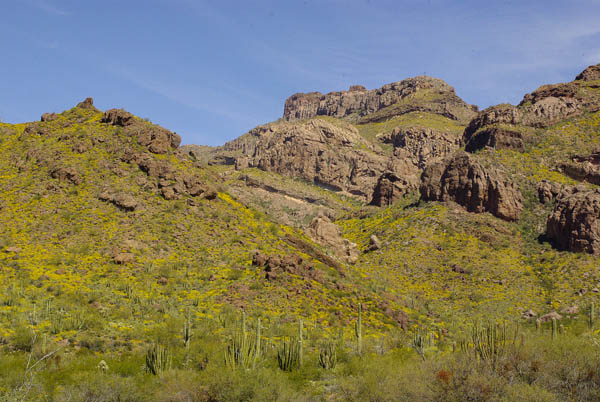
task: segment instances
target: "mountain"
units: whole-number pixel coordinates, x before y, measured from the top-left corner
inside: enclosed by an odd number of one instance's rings
[[[180,146],[180,135],[120,109],[97,110],[90,97],[66,112],[43,114],[38,122],[0,125],[0,341],[11,354],[37,352],[37,333],[49,344],[61,348],[64,361],[75,362],[78,356],[96,367],[99,354],[112,366],[143,365],[143,355],[153,343],[170,345],[180,367],[202,366],[205,358],[219,369],[227,334],[233,336],[240,310],[263,323],[263,337],[277,341],[296,330],[296,322],[302,319],[314,354],[320,341],[337,335],[342,344],[353,336],[343,330],[356,320],[359,308],[368,350],[374,351],[384,339],[428,329],[449,344],[459,342],[473,319],[517,320],[598,302],[600,283],[597,258],[600,253],[600,65],[591,66],[569,83],[542,86],[515,105],[501,104],[481,111],[457,97],[452,87],[437,78],[414,77],[369,91],[358,84],[340,92],[295,94],[285,101],[283,118],[257,127],[220,147]],[[200,334],[193,357],[180,346],[188,325]]]

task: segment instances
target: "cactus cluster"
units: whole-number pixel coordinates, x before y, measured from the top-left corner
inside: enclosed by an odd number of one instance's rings
[[[300,319],[299,326],[299,331],[298,338],[294,337],[284,339],[281,343],[277,351],[278,365],[281,370],[286,371],[291,371],[302,366],[303,362],[303,321]]]
[[[337,352],[336,347],[334,343],[329,342],[321,347],[319,350],[319,364],[323,369],[327,370],[335,368],[337,361]]]
[[[413,338],[411,345],[412,347],[423,360],[425,360],[425,352],[424,354],[426,336],[419,330],[414,333]]]
[[[518,330],[516,330],[513,338],[509,340],[507,324],[488,323],[482,327],[478,322],[473,325],[471,336],[472,348],[479,359],[483,361],[488,361],[495,365],[500,357],[506,354],[509,347],[516,345]],[[467,349],[470,345],[463,343],[463,349]]]
[[[246,329],[246,318],[245,313],[242,313],[242,320],[240,329],[238,331],[234,332],[225,351],[225,361],[226,365],[233,369],[237,367],[241,367],[245,369],[250,369],[256,367],[262,355],[261,342],[261,327],[260,318],[257,322],[255,338],[253,339],[248,336]]]
[[[172,358],[168,348],[158,344],[155,344],[147,351],[146,356],[145,365],[146,371],[153,375],[158,375],[167,370],[171,367]]]

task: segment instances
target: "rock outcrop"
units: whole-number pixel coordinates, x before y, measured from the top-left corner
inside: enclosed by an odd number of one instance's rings
[[[487,127],[474,133],[470,136],[465,138],[465,150],[471,153],[487,147],[497,149],[513,149],[521,151],[523,150],[523,136],[519,131],[506,129],[497,127]]]
[[[369,205],[374,205],[379,207],[392,205],[410,191],[416,188],[416,183],[412,180],[397,175],[391,172],[386,172],[380,176],[374,189],[372,198]]]
[[[564,173],[575,180],[584,181],[597,185],[600,185],[600,151],[596,151],[588,155],[581,155],[573,157],[571,162],[565,163],[561,165],[561,168]]]
[[[344,192],[369,201],[379,177],[386,171],[389,158],[361,137],[353,126],[344,123],[334,124],[318,118],[303,122],[285,122],[259,126],[243,136],[223,146],[224,151],[235,151],[242,155],[236,158],[236,168],[256,167],[268,171],[304,179],[332,190]]]
[[[339,259],[340,258],[349,263],[354,263],[357,261],[359,253],[357,246],[353,243],[341,236],[341,231],[339,227],[325,216],[317,216],[312,221],[306,231],[307,235],[313,239],[314,241],[331,249]]]
[[[588,91],[590,87],[597,88],[596,84],[589,82],[600,79],[600,64],[589,67],[577,76],[575,81],[564,83],[542,86],[530,94],[526,94],[518,106],[503,104],[490,107],[480,112],[469,124],[465,130],[463,138],[467,145],[472,141],[468,151],[474,151],[484,146],[493,146],[488,141],[495,141],[496,147],[499,145],[519,149],[518,130],[511,130],[510,126],[519,125],[533,127],[548,127],[562,120],[580,115],[586,112],[594,112],[600,110],[600,97],[592,91]],[[487,126],[495,126],[502,131],[483,133],[477,132]],[[504,138],[486,140],[492,133],[496,136],[500,135]]]
[[[449,160],[433,164],[423,172],[420,190],[422,200],[453,201],[461,205],[471,212],[489,212],[496,216],[505,220],[512,221],[518,220],[520,214],[523,209],[522,196],[519,190],[498,170],[484,167],[467,154],[460,153]]]
[[[567,186],[562,185],[558,183],[551,182],[547,180],[543,180],[538,182],[536,186],[539,201],[543,204],[546,204],[551,202],[563,195],[566,194],[565,191],[570,192]]]
[[[321,271],[315,269],[312,265],[305,261],[301,257],[296,254],[289,254],[283,257],[275,255],[267,255],[257,250],[252,257],[252,265],[263,269],[265,273],[265,279],[269,281],[281,280],[286,276],[290,274],[299,276],[306,279],[322,282],[323,280]]]
[[[134,211],[138,206],[138,202],[132,195],[125,193],[120,192],[114,193],[109,190],[104,190],[99,196],[99,200],[111,202],[116,206],[121,209],[125,211]]]
[[[416,127],[398,127],[386,133],[382,133],[377,137],[381,142],[393,145],[396,159],[408,160],[420,169],[424,169],[426,165],[435,159],[441,159],[454,152],[459,148],[461,141],[460,137],[454,134],[437,130],[431,128],[414,126]]]
[[[74,168],[68,167],[56,167],[52,169],[50,173],[53,178],[63,181],[67,181],[73,184],[78,185],[83,181],[81,175]]]
[[[581,81],[591,81],[600,80],[600,64],[596,64],[588,67],[576,77],[576,80]]]
[[[285,103],[283,119],[291,121],[301,119],[306,119],[320,115],[341,118],[350,118],[356,120],[363,116],[371,115],[393,105],[397,106],[392,115],[382,113],[372,121],[384,120],[393,116],[414,111],[424,111],[439,114],[455,120],[467,122],[475,115],[476,107],[467,104],[455,94],[454,89],[442,80],[424,76],[420,76],[388,84],[378,89],[367,90],[362,86],[353,84],[348,91],[332,92],[324,95],[319,92],[303,93],[297,93],[288,98]]]
[[[559,196],[552,212],[546,221],[546,235],[553,240],[562,249],[578,252],[585,252],[598,255],[600,251],[600,190],[590,190],[578,185],[564,192]]]
[[[158,154],[165,154],[171,149],[177,149],[181,142],[181,137],[177,134],[157,125],[141,121],[137,119],[130,113],[122,109],[110,109],[104,113],[101,122],[117,126],[124,127],[124,132],[128,135],[135,137],[141,145],[147,147],[150,152]]]

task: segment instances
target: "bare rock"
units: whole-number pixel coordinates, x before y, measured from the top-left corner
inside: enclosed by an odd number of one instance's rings
[[[177,134],[170,131],[160,126],[142,123],[130,125],[126,128],[126,133],[135,137],[142,146],[146,146],[150,152],[158,154],[165,154],[171,149],[175,149],[181,144],[181,137]]]
[[[530,94],[527,94],[519,105],[524,112],[522,124],[535,127],[547,127],[561,120],[584,113],[583,101],[577,95],[577,87],[570,83],[566,84],[548,85],[542,87]]]
[[[589,155],[580,155],[572,158],[572,162],[566,163],[561,165],[563,172],[570,177],[576,180],[589,182],[590,184],[600,185],[600,151],[596,151]]]
[[[366,141],[352,125],[341,122],[334,124],[318,118],[307,121],[299,122],[281,122],[258,127],[241,137],[224,145],[222,150],[238,153],[240,159],[244,159],[244,166],[259,168],[263,170],[308,180],[331,190],[344,192],[367,201],[371,198],[378,179],[387,169],[388,158]]]
[[[502,219],[510,221],[517,221],[523,208],[522,196],[519,190],[510,182],[506,178],[502,172],[492,168],[485,168],[465,153],[459,153],[448,161],[434,164],[430,166],[423,172],[420,190],[422,200],[453,201],[461,205],[471,212],[489,212]]]
[[[550,322],[554,319],[557,320],[557,321],[562,319],[562,316],[555,311],[553,311],[544,315],[539,318],[539,321],[543,323],[546,322]]]
[[[511,130],[495,127],[487,127],[472,134],[472,136],[463,138],[466,142],[465,151],[472,153],[487,147],[498,149],[513,149],[521,151],[523,150],[523,137],[521,133],[515,130]]]
[[[80,174],[73,168],[69,167],[57,167],[52,169],[50,175],[54,178],[63,181],[68,181],[75,185],[79,185],[83,181]]]
[[[138,203],[136,199],[131,195],[124,193],[120,193],[114,194],[109,190],[105,190],[100,194],[98,198],[103,201],[111,202],[115,205],[121,209],[128,211],[134,211],[138,207]]]
[[[93,102],[93,100],[90,96],[83,101],[78,104],[77,105],[76,107],[89,110],[98,110],[94,107]]]
[[[132,253],[124,252],[120,252],[122,253],[116,253],[113,257],[113,261],[117,264],[124,265],[132,263],[135,261],[135,255]]]
[[[374,189],[372,198],[370,204],[382,207],[391,205],[401,198],[410,191],[416,188],[416,183],[412,180],[402,177],[391,172],[386,172],[380,176]]]
[[[341,232],[338,226],[330,221],[326,216],[318,216],[313,219],[306,231],[307,235],[313,239],[316,242],[330,248],[334,252],[336,256],[350,263],[354,263],[357,261],[359,253],[356,244],[353,243],[341,236]]]
[[[488,125],[505,124],[515,125],[520,123],[522,119],[522,113],[515,106],[508,104],[501,104],[487,108],[482,111],[474,118],[470,122],[465,130],[463,137],[466,143],[470,140],[478,130]]]
[[[314,92],[306,94],[298,93],[291,96],[285,102],[283,118],[288,121],[311,118],[319,115],[332,116],[339,118],[372,115],[381,110],[393,105],[398,105],[388,114],[383,114],[372,117],[376,120],[383,120],[396,115],[417,111],[424,111],[440,114],[453,119],[467,122],[475,115],[474,107],[468,105],[454,93],[454,89],[442,80],[424,76],[420,76],[388,84],[379,89],[367,90],[361,86],[354,85],[347,91],[332,92],[324,95],[318,92]],[[427,93],[431,96],[418,96]]]
[[[274,255],[269,256],[258,251],[256,251],[253,256],[252,265],[264,269],[265,277],[268,281],[274,281],[285,278],[289,274],[296,275],[306,279],[315,280],[321,282],[323,282],[322,273],[306,262],[299,256],[295,254],[290,254],[282,257]]]
[[[45,113],[41,115],[40,121],[43,122],[50,122],[55,120],[58,119],[58,115],[55,113]]]
[[[381,249],[382,245],[381,242],[378,237],[374,234],[373,233],[370,237],[369,242],[369,246],[367,250],[368,251],[375,251]]]
[[[397,159],[409,160],[420,169],[424,169],[431,161],[443,158],[449,155],[455,151],[460,147],[461,141],[461,137],[451,133],[440,131],[430,128],[429,127],[399,127],[395,128],[389,132],[378,135],[377,139],[384,143],[390,144],[394,146],[394,154]]]
[[[549,203],[553,201],[561,194],[565,191],[565,187],[563,185],[545,180],[541,180],[543,181],[537,183],[536,187],[539,201],[543,204]]]
[[[600,64],[596,64],[588,67],[576,77],[576,80],[585,81],[591,81],[600,80]]]
[[[131,125],[136,122],[135,116],[128,112],[123,109],[110,109],[105,112],[100,122],[109,124],[123,127]]]
[[[139,168],[146,173],[149,177],[170,180],[175,178],[175,172],[172,166],[168,161],[155,159],[154,157],[147,153],[145,154],[131,156],[131,160],[137,163]]]
[[[571,251],[579,252],[581,251],[597,255],[600,254],[600,190],[588,190],[579,187],[575,187],[570,194],[567,193],[558,198],[553,210],[546,222],[546,233],[549,238],[553,239],[560,248]]]

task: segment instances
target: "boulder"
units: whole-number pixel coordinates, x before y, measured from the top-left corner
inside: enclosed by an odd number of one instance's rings
[[[468,212],[489,212],[502,219],[510,221],[517,221],[523,208],[522,195],[513,183],[509,182],[503,173],[493,168],[485,168],[466,153],[460,153],[446,161],[431,165],[423,172],[420,190],[422,200],[453,201],[465,207]]]
[[[136,124],[129,124],[125,131],[127,135],[134,136],[141,145],[147,147],[150,152],[158,154],[165,154],[171,149],[175,149],[181,144],[181,138],[179,135],[159,126],[146,123],[140,122]]]
[[[544,315],[539,318],[539,321],[543,323],[547,322],[551,322],[553,319],[557,320],[557,321],[562,319],[562,316],[555,311],[554,311]]]
[[[123,210],[128,211],[134,211],[138,207],[138,203],[136,199],[132,195],[124,193],[118,193],[114,194],[109,190],[105,190],[100,194],[98,198],[103,201],[111,202],[116,206]]]
[[[368,251],[375,251],[381,249],[382,245],[381,242],[378,237],[374,234],[373,233],[370,237],[369,242],[369,246],[367,250]]]
[[[43,122],[50,122],[55,120],[58,119],[58,115],[55,113],[45,113],[41,115],[40,121]]]
[[[331,249],[335,255],[349,263],[354,263],[357,261],[359,253],[356,245],[348,240],[342,237],[340,228],[325,216],[317,216],[312,221],[306,231],[307,235],[313,239],[316,242]]]
[[[101,122],[109,124],[123,127],[131,125],[136,122],[135,116],[128,112],[123,109],[111,109],[106,111],[101,119]]]
[[[404,177],[400,177],[392,172],[386,172],[380,176],[374,189],[372,198],[369,205],[374,205],[379,207],[392,205],[394,203],[411,190],[416,187],[414,182]]]
[[[123,265],[127,264],[132,263],[135,261],[135,256],[133,253],[123,252],[119,252],[121,253],[116,253],[113,257],[113,259],[114,263]]]
[[[83,101],[78,104],[77,105],[76,107],[89,110],[98,110],[94,107],[93,102],[93,100],[90,96]]]
[[[585,252],[597,255],[600,255],[600,190],[589,190],[582,187],[574,187],[569,194],[567,192],[558,198],[553,210],[549,216],[546,223],[546,235],[553,240],[562,249],[578,252]]]
[[[128,211],[132,211],[136,209],[138,205],[137,201],[132,195],[124,193],[117,193],[113,198],[113,203],[118,207],[124,210]]]
[[[81,176],[74,168],[68,167],[56,167],[51,170],[50,175],[54,178],[63,181],[68,181],[76,185],[81,184],[82,180]]]

